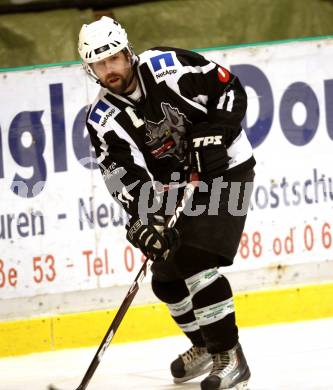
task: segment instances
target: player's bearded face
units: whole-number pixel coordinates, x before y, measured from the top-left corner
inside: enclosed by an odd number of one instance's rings
[[[122,52],[119,52],[105,59],[92,64],[92,68],[104,87],[108,89],[113,93],[117,94],[121,94],[127,92],[133,79],[133,71],[130,60],[129,56]]]

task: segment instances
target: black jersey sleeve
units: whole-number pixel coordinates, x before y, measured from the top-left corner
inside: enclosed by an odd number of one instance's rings
[[[217,65],[207,74],[202,76],[206,85],[208,98],[207,105],[208,124],[216,129],[221,128],[222,134],[224,137],[224,142],[228,147],[239,134],[242,128],[241,123],[245,115],[247,107],[247,95],[237,76],[233,75],[226,69],[221,66]]]
[[[183,74],[178,83],[181,94],[194,101],[199,102],[207,109],[207,129],[212,128],[215,130],[220,129],[225,143],[228,147],[239,134],[241,130],[241,122],[245,115],[247,107],[247,95],[237,76],[222,66],[214,62],[209,60],[197,53],[179,49],[175,49],[177,57],[180,62],[188,71]]]
[[[90,137],[91,142],[95,150],[97,161],[105,183],[110,193],[116,201],[122,205],[126,212],[133,216],[139,215],[140,197],[143,202],[148,201],[151,192],[153,179],[147,167],[143,156],[136,145],[123,128],[118,124],[112,129],[112,124],[106,129],[102,128],[98,123],[94,124],[89,118],[88,112],[87,123],[87,127]]]

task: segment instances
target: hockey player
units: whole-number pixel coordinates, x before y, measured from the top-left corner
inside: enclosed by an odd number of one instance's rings
[[[152,271],[152,288],[156,296],[167,304],[173,318],[192,343],[192,347],[171,363],[171,372],[176,384],[209,372],[201,384],[201,389],[246,389],[250,372],[239,342],[231,287],[226,277],[218,273],[218,268],[231,265],[237,251],[247,212],[246,197],[248,184],[253,182],[255,162],[251,146],[241,125],[247,106],[247,96],[237,77],[221,66],[193,52],[174,48],[157,47],[136,55],[128,41],[127,34],[120,24],[107,16],[88,25],[83,25],[79,37],[79,50],[86,72],[102,86],[88,113],[87,126],[103,177],[110,192],[125,209],[130,217],[127,227],[127,239],[153,260]],[[201,183],[193,198],[192,208],[204,207],[201,213],[189,211],[180,216],[175,228],[164,228],[164,216],[173,212],[169,200],[181,195],[182,185],[192,170],[199,172]],[[158,186],[168,190],[167,197],[158,198]],[[236,208],[230,209],[231,202],[236,202]],[[243,207],[243,212],[236,212]]]

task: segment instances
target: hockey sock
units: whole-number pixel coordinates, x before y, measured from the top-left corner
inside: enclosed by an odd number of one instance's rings
[[[205,342],[202,336],[201,331],[193,311],[192,302],[188,290],[184,281],[179,279],[174,281],[166,282],[161,282],[153,277],[152,280],[152,289],[154,293],[161,301],[166,303],[173,319],[191,341],[193,345],[201,347],[205,346]]]
[[[235,322],[235,317],[234,306],[231,288],[227,279],[218,273],[217,268],[213,268],[200,272],[185,280],[192,299],[194,314],[199,325],[209,353],[215,353],[233,348],[236,344],[238,340],[238,329]]]

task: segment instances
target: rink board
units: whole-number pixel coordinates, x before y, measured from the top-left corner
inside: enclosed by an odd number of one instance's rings
[[[111,198],[96,167],[91,165],[94,156],[85,126],[86,108],[97,92],[97,86],[90,82],[78,64],[66,65],[0,71],[0,106],[5,108],[0,119],[0,185],[1,191],[0,214],[0,356],[11,354],[86,345],[86,324],[93,325],[88,345],[97,344],[103,332],[99,325],[110,321],[120,300],[109,305],[107,294],[99,300],[89,297],[90,309],[94,306],[100,311],[61,315],[69,312],[66,303],[70,293],[78,297],[72,305],[72,311],[85,311],[86,293],[97,291],[107,292],[120,286],[129,286],[143,263],[140,251],[129,245],[125,238],[126,215]],[[248,93],[248,111],[243,123],[253,147],[257,163],[255,184],[250,210],[235,263],[227,270],[234,276],[242,275],[236,287],[239,324],[249,326],[278,321],[292,321],[333,315],[331,304],[333,276],[333,181],[332,173],[333,106],[333,37],[228,48],[202,50],[204,55],[224,65],[239,76]],[[166,313],[164,306],[154,305],[131,309],[129,314],[139,323],[149,317],[140,331],[132,330],[119,335],[119,341],[129,341],[133,339],[164,335],[163,329],[171,334],[176,331]],[[149,320],[158,310],[161,328],[155,320]],[[298,288],[288,287],[289,283],[310,286]],[[279,296],[286,297],[279,306]],[[289,269],[289,280],[283,277]],[[294,267],[299,267],[297,272],[290,272]],[[62,298],[54,304],[56,295]],[[162,61],[161,66],[169,66]]]
[[[98,345],[103,338],[117,310],[113,310],[61,315],[45,318],[38,318],[0,323],[0,357],[20,355],[24,354],[68,348],[74,348]],[[333,317],[333,284],[321,284],[266,291],[249,292],[235,295],[235,304],[238,327],[249,327],[277,323],[301,321],[329,317]],[[170,316],[167,307],[163,304],[149,304],[151,305],[135,306],[131,307],[125,317],[113,341],[117,343],[128,342],[178,335],[180,331]]]

